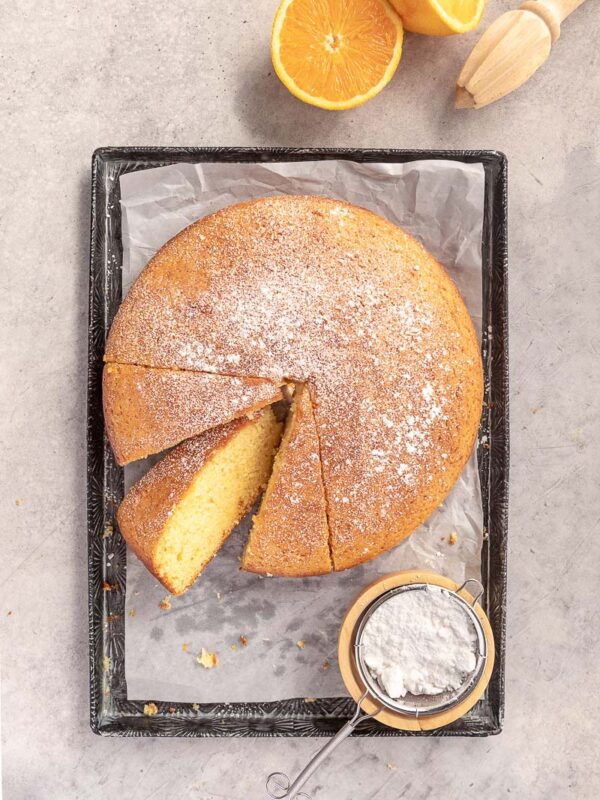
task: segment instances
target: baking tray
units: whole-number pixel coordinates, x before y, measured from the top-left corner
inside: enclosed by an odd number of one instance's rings
[[[496,663],[488,691],[469,714],[442,730],[423,733],[410,733],[393,730],[372,720],[361,725],[355,736],[444,735],[487,736],[501,732],[504,708],[504,676],[506,629],[506,575],[509,449],[508,384],[507,207],[507,163],[504,155],[495,151],[364,150],[342,149],[117,147],[96,149],[92,162],[91,248],[89,281],[87,441],[90,716],[94,733],[113,736],[175,736],[198,737],[235,736],[330,736],[339,730],[352,715],[356,704],[348,697],[317,699],[311,702],[296,698],[264,703],[200,704],[159,702],[154,716],[144,715],[145,701],[128,701],[125,677],[125,621],[126,547],[114,519],[124,491],[123,470],[116,465],[104,432],[101,391],[102,359],[108,330],[121,300],[121,270],[122,256],[119,176],[125,173],[180,162],[238,162],[343,159],[361,162],[407,162],[431,158],[483,164],[485,172],[485,199],[483,233],[483,353],[486,376],[486,397],[481,432],[484,443],[478,450],[485,531],[482,553],[482,578],[486,590],[482,602],[490,619],[496,643]]]

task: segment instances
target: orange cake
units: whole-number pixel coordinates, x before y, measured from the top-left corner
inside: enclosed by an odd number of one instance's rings
[[[469,314],[454,284],[439,263],[411,236],[377,215],[346,203],[319,197],[279,196],[232,205],[189,226],[160,249],[137,279],[117,313],[107,342],[106,361],[265,379],[278,383],[287,380],[309,384],[319,438],[333,565],[336,570],[354,566],[398,544],[432,513],[453,486],[472,450],[481,414],[483,383],[479,347]],[[288,545],[293,552],[292,537],[303,538],[303,530],[290,531]]]
[[[122,465],[169,448],[190,437],[239,417],[251,414],[255,411],[282,398],[280,386],[270,381],[173,369],[158,369],[128,364],[109,363],[105,365],[103,373],[103,396],[104,418],[108,436],[117,461]]]
[[[213,429],[186,441],[168,453],[128,492],[117,512],[119,527],[128,545],[171,594],[180,595],[190,586],[221,546],[231,531],[251,507],[267,483],[283,426],[277,421],[271,409],[267,408],[251,419],[242,418]]]
[[[297,388],[280,447],[274,463],[272,474],[253,525],[241,564],[244,570],[266,574],[293,577],[325,574],[332,570],[330,554],[325,497],[319,452],[319,445],[308,385]]]

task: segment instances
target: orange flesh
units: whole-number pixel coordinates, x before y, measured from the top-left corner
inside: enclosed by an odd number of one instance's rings
[[[312,96],[338,101],[366,93],[381,80],[391,60],[397,40],[397,30],[380,3],[375,0],[294,0],[288,8],[280,39],[280,58],[285,69],[297,86]]]

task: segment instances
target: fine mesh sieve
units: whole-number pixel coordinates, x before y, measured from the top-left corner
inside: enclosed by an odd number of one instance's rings
[[[355,687],[360,688],[361,696],[354,693],[357,704],[355,714],[325,746],[311,760],[293,782],[283,773],[273,773],[268,777],[266,786],[269,797],[275,800],[310,799],[308,795],[299,791],[319,766],[344,739],[348,737],[362,721],[376,717],[385,724],[404,728],[400,720],[414,720],[431,719],[428,728],[441,727],[467,711],[474,701],[469,699],[477,690],[481,693],[487,683],[492,668],[489,657],[488,635],[492,643],[491,660],[493,664],[493,641],[487,620],[481,609],[476,607],[484,592],[483,586],[476,579],[469,579],[460,586],[432,573],[421,573],[426,580],[408,579],[418,573],[398,573],[378,581],[357,598],[346,619],[353,618],[353,629],[349,642],[350,656],[361,682],[355,680]],[[397,700],[389,697],[364,660],[363,639],[367,622],[375,611],[395,595],[410,591],[439,593],[450,603],[456,604],[468,618],[475,633],[475,666],[472,672],[464,677],[462,684],[455,690],[435,695],[409,695]],[[476,584],[479,590],[470,603],[459,594],[469,584]],[[380,583],[385,589],[366,606],[362,604],[363,594],[370,596]],[[362,705],[370,701],[368,713],[361,713]],[[342,671],[346,686],[351,689],[346,674]],[[360,606],[360,614],[353,617],[353,610]],[[395,578],[399,579],[388,589],[388,584]],[[344,626],[339,640],[342,644]],[[486,619],[486,628],[481,618]]]
[[[354,658],[363,682],[370,695],[387,708],[398,713],[420,717],[436,714],[454,707],[460,703],[476,685],[482,673],[487,656],[487,643],[482,623],[470,604],[458,594],[469,583],[476,582],[481,588],[473,602],[473,606],[484,591],[478,581],[469,580],[453,591],[440,586],[427,583],[409,584],[397,587],[383,594],[367,607],[360,618],[355,634],[354,647]],[[376,610],[393,597],[407,592],[424,592],[441,594],[450,603],[457,604],[470,621],[476,636],[476,663],[472,672],[464,677],[462,684],[458,689],[433,695],[416,695],[408,694],[402,699],[392,699],[387,694],[364,660],[363,649],[364,632],[368,621]]]

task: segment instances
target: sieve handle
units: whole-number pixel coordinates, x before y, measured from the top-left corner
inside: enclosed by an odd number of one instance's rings
[[[298,795],[299,791],[318,768],[329,756],[354,730],[362,721],[370,719],[382,710],[378,708],[373,714],[361,714],[360,702],[365,698],[365,694],[357,706],[355,714],[321,750],[310,760],[290,786],[288,777],[282,773],[272,773],[267,780],[267,792],[271,798],[283,800],[293,800],[300,797],[310,800],[307,794]]]

